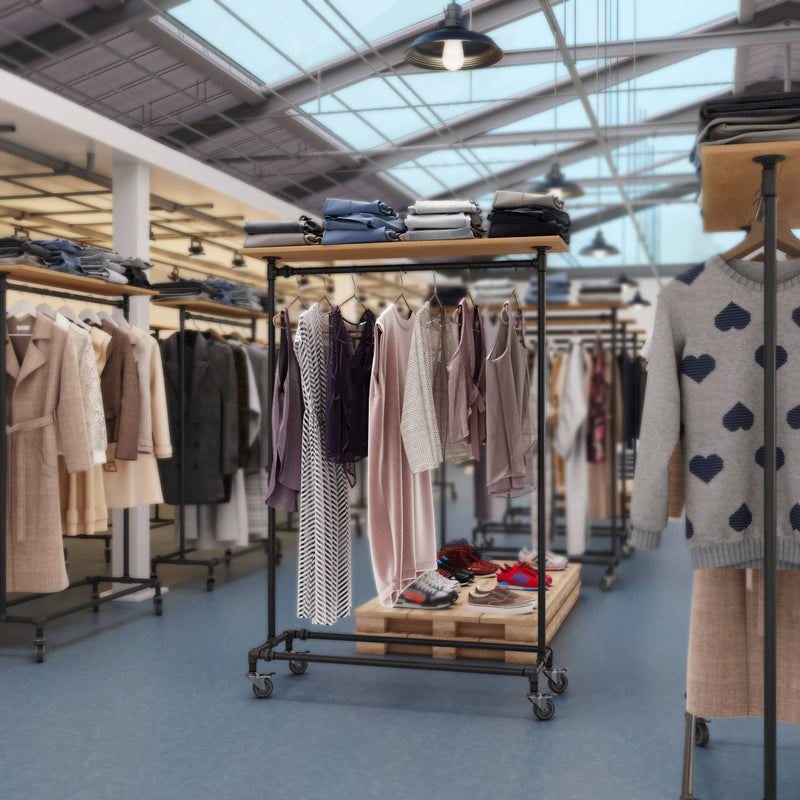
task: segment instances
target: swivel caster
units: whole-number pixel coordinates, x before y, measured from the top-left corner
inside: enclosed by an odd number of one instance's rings
[[[230,565],[232,552],[230,549],[226,549],[224,555],[224,562],[226,565]]]
[[[553,718],[556,710],[555,705],[551,699],[547,699],[544,703],[543,708],[534,701],[532,708],[534,717],[539,721],[546,721]]]
[[[623,544],[621,548],[621,552],[624,558],[630,558],[635,551],[634,547],[631,543],[626,541]]]
[[[163,612],[163,600],[162,596],[158,595],[153,598],[155,612],[156,616],[162,616]]]
[[[260,699],[264,699],[270,697],[273,691],[273,682],[267,677],[263,677],[260,682],[252,682],[252,688],[253,694]]]
[[[600,589],[605,592],[610,591],[613,586],[616,576],[614,575],[604,574],[600,581]]]
[[[210,574],[207,579],[206,586],[207,591],[211,593],[214,589],[215,581],[215,576]]]
[[[289,661],[289,667],[291,672],[296,675],[300,675],[305,673],[308,668],[308,661]]]
[[[551,691],[557,694],[563,693],[568,688],[568,680],[567,675],[563,672],[556,672],[548,675],[547,677],[548,685]]]
[[[694,737],[694,742],[696,746],[705,748],[709,744],[710,738],[710,733],[708,725],[706,721],[701,719],[697,719],[695,724]]]
[[[99,602],[95,602],[99,600],[99,594],[96,586],[91,595],[91,600],[94,601],[92,607],[92,613],[99,613]]]

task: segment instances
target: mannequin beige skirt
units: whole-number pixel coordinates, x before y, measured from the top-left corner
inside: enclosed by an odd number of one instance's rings
[[[691,615],[687,677],[687,710],[696,715],[710,718],[763,717],[763,571],[740,569],[702,569],[695,571]],[[800,579],[800,571],[780,570],[778,574],[777,595],[778,679],[778,720],[800,725]]]

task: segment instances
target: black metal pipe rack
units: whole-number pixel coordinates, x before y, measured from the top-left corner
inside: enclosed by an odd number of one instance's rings
[[[185,475],[185,445],[186,441],[185,420],[186,414],[185,363],[185,342],[186,322],[192,320],[205,322],[216,325],[224,325],[245,328],[249,330],[251,338],[255,340],[257,316],[245,321],[233,318],[193,313],[181,304],[179,308],[179,382],[181,387],[178,450],[180,458],[180,502],[178,508],[179,532],[179,550],[162,555],[155,556],[150,560],[153,577],[157,575],[158,565],[165,564],[177,566],[198,566],[207,568],[206,588],[208,592],[213,591],[215,583],[215,568],[221,564],[229,564],[234,559],[263,550],[269,552],[267,540],[235,549],[226,548],[222,556],[190,556],[199,550],[194,547],[187,547],[185,531],[185,498],[186,494]],[[154,522],[161,527],[166,521],[159,519]],[[280,562],[280,551],[274,556]],[[274,370],[274,364],[270,363],[270,370]],[[274,530],[269,535],[274,538]]]
[[[9,600],[7,596],[7,548],[6,535],[7,522],[5,513],[0,514],[0,622],[4,623],[33,625],[35,630],[34,645],[34,655],[37,663],[44,662],[46,646],[44,628],[47,623],[84,610],[99,611],[100,605],[146,589],[154,589],[153,599],[156,615],[161,616],[163,609],[160,580],[155,576],[137,578],[130,576],[130,546],[129,513],[125,508],[123,518],[123,571],[121,576],[92,575],[71,582],[65,591],[83,586],[91,586],[90,599],[64,609],[47,613],[27,615],[9,614],[7,610],[52,595],[48,594],[28,594]],[[90,289],[84,294],[60,291],[44,286],[34,286],[9,282],[7,273],[0,273],[0,319],[6,326],[7,292],[11,290],[121,308],[127,318],[129,310],[129,298],[124,293],[124,286],[115,286],[121,295],[121,299],[93,295]],[[5,425],[0,425],[0,509],[7,508],[7,434]],[[0,347],[0,420],[7,420],[6,381],[6,347]],[[105,592],[101,595],[99,591],[100,583],[122,584],[126,587]]]
[[[254,694],[261,699],[273,693],[272,673],[258,672],[258,662],[289,661],[290,670],[295,674],[304,673],[311,662],[450,672],[462,672],[524,677],[528,682],[527,698],[531,702],[534,718],[541,720],[551,719],[555,713],[554,695],[567,689],[566,671],[555,667],[553,650],[546,645],[546,595],[544,558],[538,561],[538,643],[534,645],[497,643],[433,638],[403,638],[403,644],[500,651],[512,650],[530,653],[531,665],[516,666],[493,663],[436,662],[393,657],[367,657],[356,655],[321,655],[295,649],[295,642],[313,640],[357,643],[361,642],[384,643],[396,641],[387,637],[353,633],[333,633],[307,629],[278,631],[276,623],[275,536],[275,509],[269,508],[268,517],[270,557],[268,561],[267,610],[267,640],[249,651],[246,677],[250,680]],[[473,268],[474,264],[463,260],[456,264],[426,263],[378,264],[342,267],[334,266],[313,266],[298,268],[286,265],[278,267],[278,256],[266,255],[269,323],[275,314],[275,282],[277,277],[342,273],[357,274],[378,272],[459,271]],[[538,341],[539,379],[538,427],[542,431],[545,421],[544,386],[546,347],[546,330],[545,283],[547,247],[531,247],[537,253],[531,265],[537,269],[539,292]],[[544,495],[544,439],[538,436],[537,455],[538,492]],[[269,324],[270,379],[269,392],[271,398],[276,357],[275,325]],[[539,543],[542,553],[545,548],[544,504],[539,504]],[[547,681],[550,692],[541,692],[540,679]],[[493,268],[509,267],[509,262],[497,262]],[[271,426],[268,432],[268,447],[271,454]],[[516,260],[515,264],[529,266],[529,262]]]

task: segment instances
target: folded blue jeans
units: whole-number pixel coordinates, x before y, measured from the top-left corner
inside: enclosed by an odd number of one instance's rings
[[[341,230],[325,231],[322,238],[322,245],[329,244],[373,243],[399,240],[399,233],[388,228],[372,228],[374,229],[350,230]]]
[[[387,204],[379,200],[373,201],[362,201],[333,198],[327,198],[324,203],[323,210],[324,216],[346,216],[352,214],[364,213],[384,216],[389,217],[397,217],[395,210]]]

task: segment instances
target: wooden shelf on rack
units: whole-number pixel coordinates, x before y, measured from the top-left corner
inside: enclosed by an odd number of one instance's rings
[[[154,323],[150,323],[149,328],[155,331],[178,331],[180,327],[173,325]]]
[[[466,260],[504,255],[532,255],[536,247],[547,247],[549,253],[568,252],[568,245],[558,236],[530,237],[489,238],[454,240],[437,240],[406,242],[366,243],[334,245],[316,245],[264,248],[244,248],[239,250],[240,254],[261,258],[273,257],[297,263],[345,261],[369,261],[385,259],[416,259],[457,258]],[[498,262],[498,268],[508,266]]]
[[[567,328],[579,326],[593,326],[591,325],[601,326],[610,324],[610,320],[603,318],[599,319],[595,317],[579,317],[564,317],[556,319],[547,319],[547,325],[550,326]],[[617,318],[617,326],[636,324],[635,318],[621,318]]]
[[[791,225],[800,224],[800,141],[784,141],[721,145],[706,144],[700,146],[702,173],[702,202],[704,231],[709,232],[741,230],[752,221],[756,211],[761,182],[762,166],[752,161],[756,156],[775,154],[785,155],[786,160],[777,165],[777,176],[779,200],[779,219],[787,219]]]
[[[207,314],[220,317],[227,317],[233,319],[266,319],[268,316],[266,312],[257,312],[249,309],[208,301],[192,299],[173,299],[171,300],[158,300],[154,301],[158,307],[175,308],[184,308],[188,311],[200,314]]]
[[[153,290],[136,287],[125,284],[118,284],[100,279],[71,274],[23,264],[10,265],[0,265],[0,273],[4,274],[11,280],[44,286],[51,288],[105,296],[133,296],[138,295],[155,296],[159,293]]]

